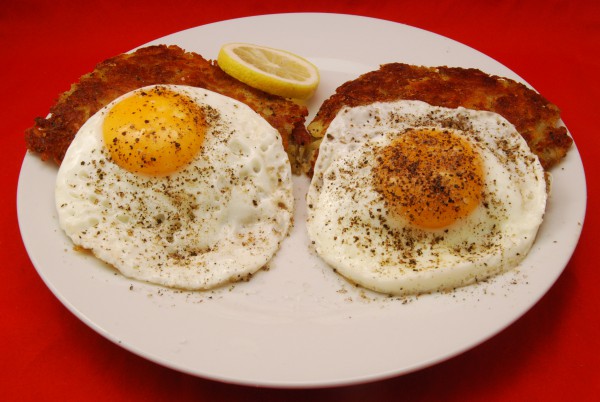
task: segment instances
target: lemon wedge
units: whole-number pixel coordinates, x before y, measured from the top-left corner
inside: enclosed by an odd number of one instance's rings
[[[229,43],[222,46],[218,55],[217,62],[220,68],[233,77],[253,87],[272,94],[288,98],[307,99],[313,95],[320,81],[319,72],[316,66],[300,56],[283,50],[245,43]]]

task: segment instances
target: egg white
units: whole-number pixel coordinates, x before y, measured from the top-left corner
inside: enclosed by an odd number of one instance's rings
[[[60,226],[76,245],[89,250],[100,259],[115,267],[125,276],[166,286],[185,289],[208,289],[227,283],[247,279],[270,261],[288,232],[292,222],[293,204],[291,169],[278,132],[246,105],[233,99],[204,89],[184,86],[166,86],[171,90],[186,94],[202,107],[207,115],[208,127],[201,150],[189,165],[168,176],[157,177],[132,173],[113,163],[103,142],[102,123],[110,107],[131,93],[124,95],[93,115],[80,129],[66,153],[57,175],[55,197]]]
[[[331,123],[322,141],[307,198],[308,209],[307,228],[310,240],[319,256],[339,273],[351,281],[370,289],[388,294],[403,295],[451,289],[485,279],[516,266],[524,259],[530,249],[543,218],[547,196],[544,169],[513,126],[501,116],[491,112],[435,107],[421,101],[397,101],[342,109]],[[483,201],[471,214],[448,227],[432,230],[419,228],[388,212],[382,196],[373,188],[371,181],[376,160],[376,151],[407,130],[420,127],[452,130],[470,143],[483,160],[485,179]]]

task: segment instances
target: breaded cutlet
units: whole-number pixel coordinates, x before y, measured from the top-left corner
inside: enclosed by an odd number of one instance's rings
[[[28,149],[40,155],[43,160],[52,160],[60,164],[72,140],[79,129],[89,117],[116,98],[130,91],[144,86],[158,84],[188,85],[207,89],[236,99],[246,104],[268,121],[281,135],[284,147],[288,153],[293,170],[297,171],[295,157],[298,147],[309,142],[310,138],[305,126],[305,119],[308,113],[307,108],[294,102],[253,88],[229,76],[219,68],[215,61],[210,61],[195,53],[185,51],[177,46],[156,45],[141,48],[131,53],[122,54],[99,63],[91,73],[85,75],[67,91],[60,95],[56,102],[51,108],[49,118],[37,117],[34,126],[26,130],[25,138]]]
[[[470,109],[492,111],[501,115],[514,125],[527,142],[532,151],[538,156],[544,168],[549,169],[560,161],[566,154],[573,142],[565,127],[560,125],[560,112],[557,106],[551,103],[535,91],[522,84],[510,79],[486,74],[480,70],[451,67],[431,67],[417,66],[400,63],[384,64],[377,70],[363,74],[354,80],[342,84],[331,97],[324,101],[308,128],[313,139],[310,145],[302,147],[303,171],[310,175],[318,152],[318,146],[330,123],[343,106],[353,107],[380,101],[384,102],[402,100],[420,100],[435,106],[454,108],[461,106]]]

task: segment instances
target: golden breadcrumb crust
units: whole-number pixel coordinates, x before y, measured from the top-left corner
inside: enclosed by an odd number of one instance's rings
[[[477,69],[471,69],[447,67],[427,67],[396,63],[381,65],[379,70],[366,73],[356,79],[342,84],[331,97],[322,104],[313,121],[309,124],[308,129],[314,141],[301,149],[304,162],[302,170],[310,175],[318,152],[318,145],[329,125],[340,109],[345,106],[351,107],[368,104],[379,101],[418,100],[437,106],[453,108],[461,106],[466,108],[496,112],[512,123],[527,142],[531,149],[539,158],[545,169],[549,169],[560,161],[566,154],[572,143],[565,127],[560,125],[560,110],[535,91],[522,84],[507,78],[489,75]]]
[[[50,117],[36,117],[34,126],[26,130],[25,138],[28,149],[39,154],[42,159],[54,161],[60,164],[72,140],[79,129],[90,116],[116,98],[130,91],[144,86],[158,84],[188,85],[207,89],[236,99],[248,105],[268,121],[281,135],[284,146],[296,171],[295,155],[298,147],[310,141],[310,137],[305,127],[305,119],[308,113],[307,108],[284,98],[268,94],[242,83],[223,72],[214,61],[210,61],[195,53],[186,51],[176,46],[157,45],[141,48],[134,52],[119,55],[99,63],[93,72],[85,75],[67,91],[61,94],[50,110]]]

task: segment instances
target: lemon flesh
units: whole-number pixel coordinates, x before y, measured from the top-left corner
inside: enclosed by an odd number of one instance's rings
[[[307,99],[313,95],[319,83],[320,78],[317,67],[303,58],[287,51],[245,43],[230,43],[222,46],[219,53],[217,63],[222,70],[233,77],[253,87],[272,94],[288,98]]]

